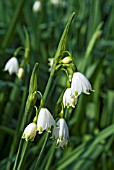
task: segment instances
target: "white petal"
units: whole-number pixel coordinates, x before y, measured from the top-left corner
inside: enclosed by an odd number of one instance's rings
[[[25,139],[26,141],[30,140],[33,141],[36,135],[36,131],[37,127],[35,123],[31,123],[25,128],[22,138]]]
[[[15,57],[13,57],[9,60],[8,61],[5,66],[4,71],[9,71],[10,74],[15,73],[17,73],[19,68],[18,61]]]
[[[70,106],[75,107],[75,106],[77,103],[77,98],[76,98],[72,96],[71,95],[71,88],[67,88],[63,96],[63,104],[65,108],[65,106],[69,107]]]
[[[79,72],[77,72],[73,74],[73,76],[71,86],[71,93],[74,97],[75,95],[75,93],[78,92],[78,97],[81,93],[82,92],[88,94],[89,94],[89,90],[93,91],[92,90],[91,85],[87,78],[81,73]]]
[[[57,138],[57,144],[62,147],[65,147],[63,146],[67,145],[69,136],[69,132],[68,127],[65,120],[66,119],[60,118],[57,123],[58,128],[54,128],[53,131],[53,138],[54,136],[56,140]]]
[[[82,84],[83,88],[83,92],[86,93],[87,89],[89,92],[89,90],[93,90],[91,88],[91,85],[87,78],[81,73],[78,73],[79,76],[81,81],[84,82]]]
[[[51,114],[48,110],[47,108],[41,108],[40,112],[39,113],[37,124],[37,128],[39,132],[40,133],[41,133],[45,130],[50,131],[48,130],[52,127],[50,126],[55,126],[55,122],[52,115]]]
[[[71,82],[71,92],[73,96],[79,96],[81,94],[82,91],[82,85],[81,84],[83,83],[80,80],[79,76],[77,72],[73,74],[72,82]],[[76,95],[76,93],[78,94]],[[77,92],[78,92],[78,93]]]

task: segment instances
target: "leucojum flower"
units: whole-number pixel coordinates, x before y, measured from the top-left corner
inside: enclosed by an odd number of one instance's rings
[[[57,123],[57,127],[54,127],[52,137],[53,137],[58,140],[57,141],[58,146],[60,146],[64,148],[65,145],[66,147],[68,142],[69,136],[69,131],[68,127],[64,118],[60,118]]]
[[[26,140],[27,142],[29,140],[34,141],[34,139],[36,135],[37,129],[37,125],[34,123],[30,123],[25,129],[23,133],[22,138]]]
[[[55,126],[55,122],[53,117],[47,108],[41,108],[41,109],[38,116],[37,125],[37,129],[40,135],[44,130],[45,130],[49,132],[51,132],[51,127],[54,126]]]
[[[73,96],[71,96],[71,88],[67,88],[63,96],[63,103],[64,107],[68,107],[68,109],[71,105],[74,109],[75,107],[75,106],[77,103],[77,97]]]
[[[90,94],[89,91],[93,91],[91,87],[91,85],[87,78],[81,73],[79,72],[75,72],[73,75],[71,85],[71,95],[75,97],[78,97],[82,92],[86,94]]]
[[[41,11],[42,5],[40,1],[36,0],[33,5],[33,12],[36,13],[40,11]]]
[[[17,58],[13,57],[10,59],[9,59],[5,66],[4,71],[8,71],[9,73],[10,74],[17,73],[19,68],[19,66]]]

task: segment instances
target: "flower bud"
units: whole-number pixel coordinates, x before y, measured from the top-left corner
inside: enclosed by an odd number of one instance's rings
[[[62,61],[63,64],[68,64],[72,62],[72,58],[68,56],[69,57],[65,57]]]
[[[22,79],[24,75],[24,69],[23,68],[19,68],[17,75],[19,79]]]

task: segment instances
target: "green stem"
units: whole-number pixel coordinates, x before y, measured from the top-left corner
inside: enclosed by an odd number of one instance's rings
[[[26,153],[29,142],[27,142],[29,141],[25,142],[23,147],[21,157],[17,170],[20,170],[22,166],[23,161],[25,156],[25,152]]]
[[[16,157],[16,159],[14,165],[13,170],[16,170],[16,168],[20,154],[20,153],[22,146],[22,138],[21,138],[18,150]]]
[[[19,128],[21,124],[22,121],[24,108],[27,94],[28,86],[26,86],[24,90],[22,101],[21,106],[20,115],[19,113],[19,118],[17,119],[19,119],[16,129],[15,135],[13,139],[12,146],[11,144],[11,149],[9,155],[10,162],[9,160],[7,163],[6,170],[10,170],[11,168],[10,169],[11,165],[11,160],[17,147],[18,143],[18,140],[17,139],[19,135]],[[27,85],[28,79],[28,78],[27,76],[26,83]]]
[[[41,150],[38,158],[35,165],[34,170],[38,170],[39,166],[39,163],[42,156],[45,148],[46,146],[47,141],[48,139],[49,133],[47,132],[45,140]]]
[[[50,165],[55,151],[56,146],[55,148],[56,144],[56,142],[55,140],[50,150],[50,155],[46,164],[45,170],[49,170]]]
[[[44,101],[45,101],[49,92],[51,85],[52,85],[53,75],[50,75],[46,88],[44,93],[43,96]]]

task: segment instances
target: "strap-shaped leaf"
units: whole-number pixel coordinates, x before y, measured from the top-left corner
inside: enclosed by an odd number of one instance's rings
[[[54,64],[52,69],[53,71],[51,72],[53,72],[56,65],[59,59],[59,57],[63,50],[64,51],[65,51],[66,45],[66,41],[69,28],[75,14],[75,12],[73,12],[68,21],[66,26],[64,30],[61,38],[56,52],[54,59]]]

